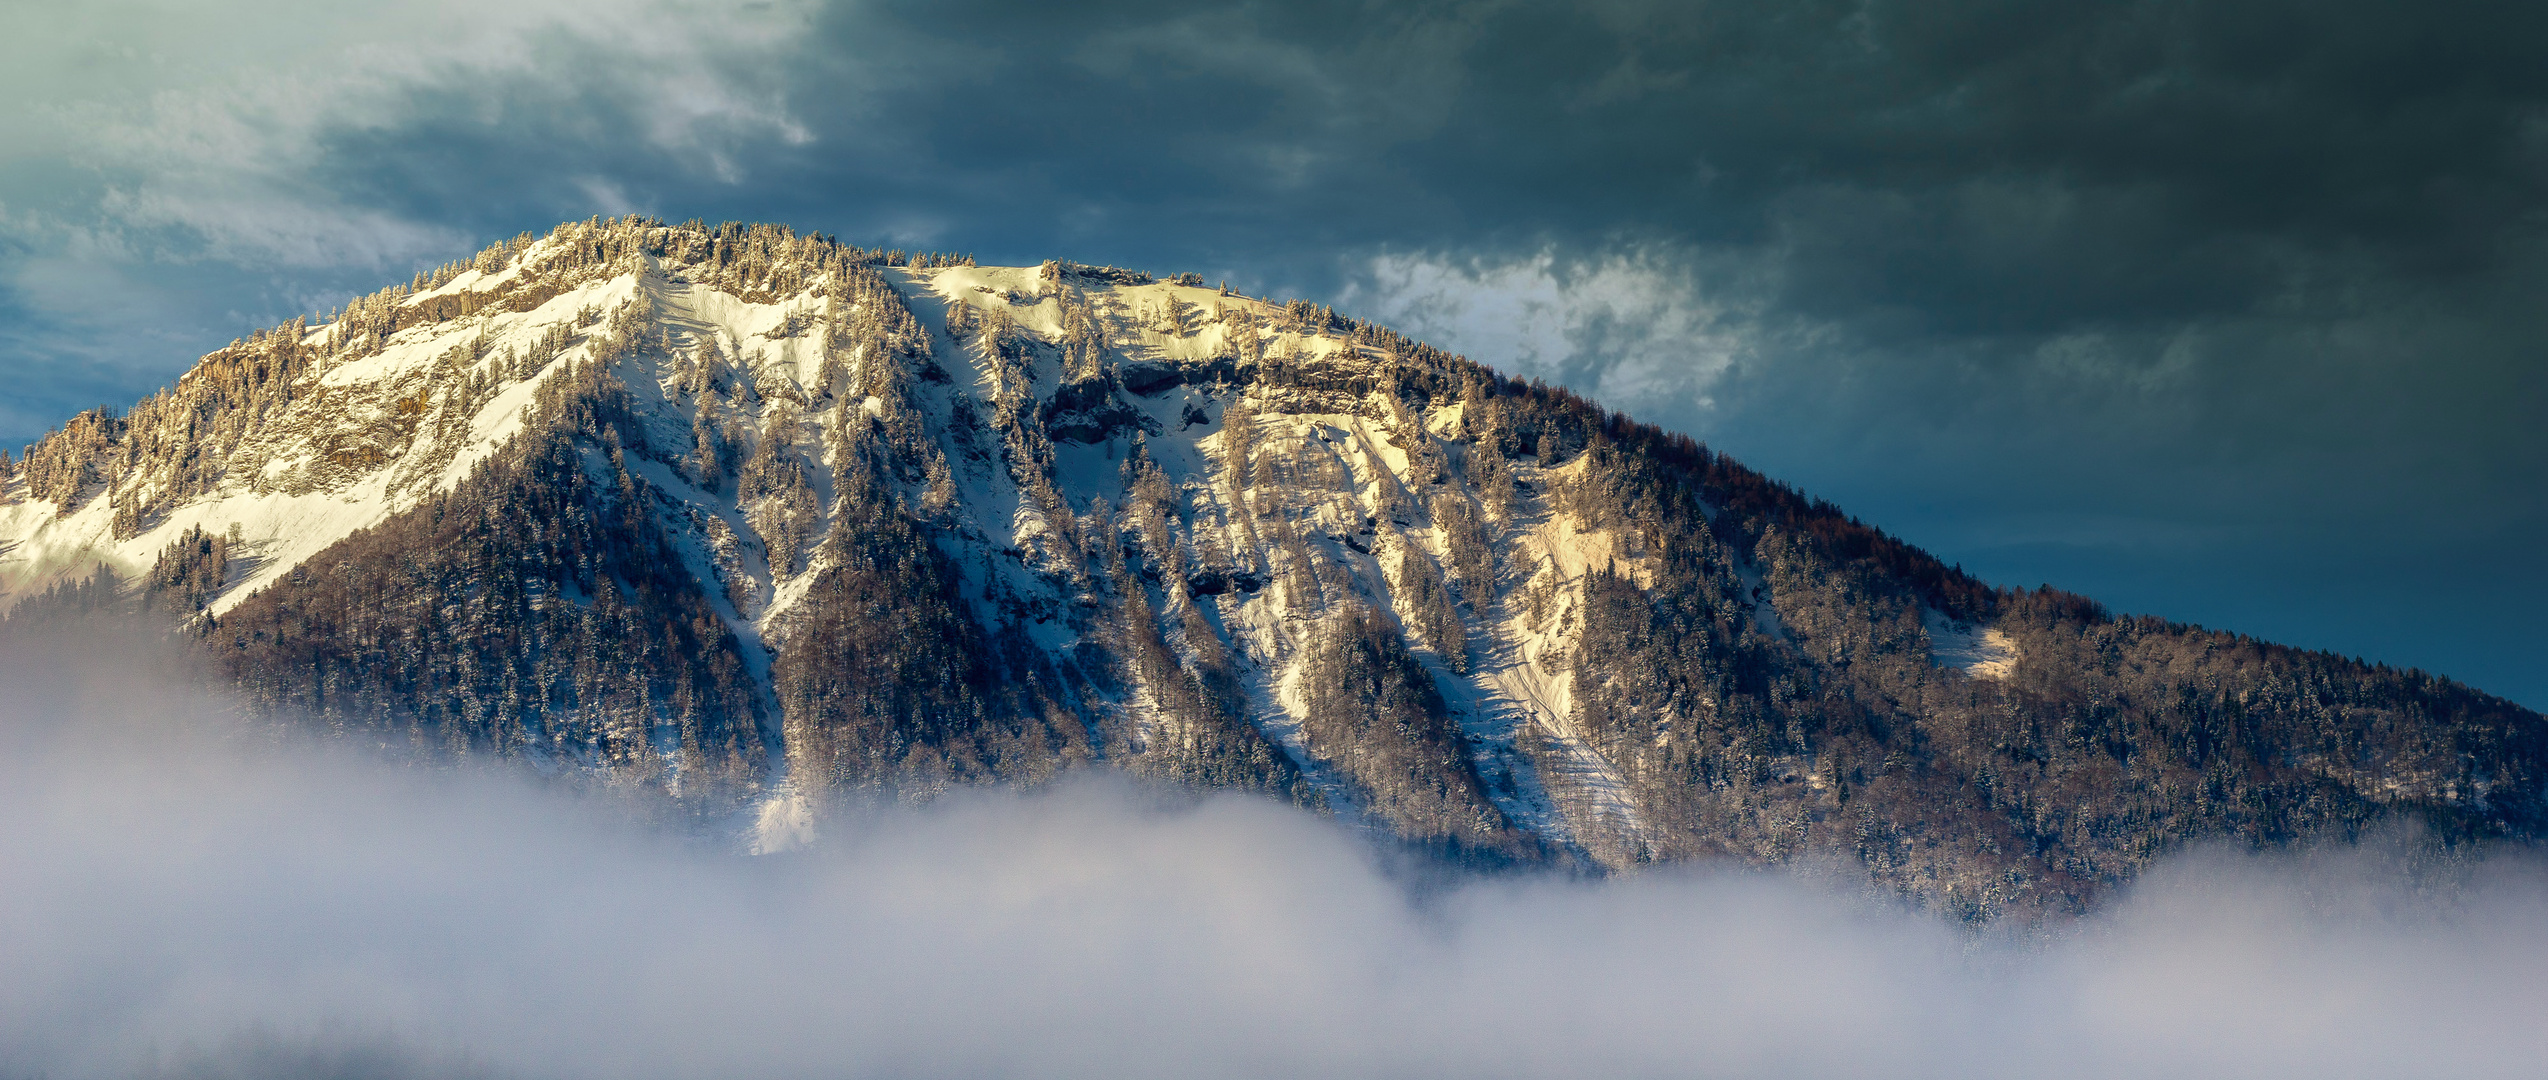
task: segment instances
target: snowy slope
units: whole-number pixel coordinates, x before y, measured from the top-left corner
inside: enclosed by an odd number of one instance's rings
[[[2176,842],[2258,828],[2351,828],[2393,810],[2425,813],[2468,836],[2538,836],[2547,719],[2449,682],[2103,610],[2058,590],[2002,591],[1699,444],[1302,301],[1269,302],[1178,278],[1058,262],[1022,268],[860,248],[770,225],[677,225],[636,218],[571,223],[224,348],[131,410],[80,414],[0,470],[0,611],[100,569],[192,632],[249,697],[418,754],[486,754],[653,791],[773,852],[819,833],[840,801],[933,798],[959,784],[1041,783],[1084,767],[1281,799],[1466,859],[1632,866],[1715,855],[1866,869],[1870,883],[1967,913],[2076,909]],[[2288,752],[2219,754],[2225,734],[2283,742]]]
[[[1395,568],[1410,556],[1448,568],[1451,542],[1430,501],[1446,491],[1474,506],[1494,542],[1493,581],[1462,585],[1466,656],[1422,655],[1493,803],[1516,826],[1616,866],[1646,857],[1646,826],[1618,770],[1575,729],[1570,634],[1587,573],[1652,574],[1634,546],[1525,494],[1498,518],[1439,472],[1464,422],[1457,401],[1405,405],[1368,377],[1396,359],[1276,305],[1207,287],[1069,267],[894,266],[881,270],[918,328],[862,339],[842,329],[890,314],[849,309],[837,282],[814,277],[789,290],[712,284],[714,264],[666,255],[573,270],[571,230],[398,297],[372,337],[350,329],[356,315],[305,335],[315,355],[288,404],[225,450],[227,470],[202,493],[163,502],[122,536],[116,506],[148,501],[148,468],[135,464],[68,509],[35,496],[22,476],[0,498],[0,606],[102,565],[129,582],[190,528],[232,538],[230,578],[208,607],[216,617],[339,541],[443,493],[519,436],[545,382],[595,360],[628,389],[630,469],[657,493],[659,523],[764,682],[826,550],[809,540],[778,552],[765,532],[783,508],[692,460],[711,434],[795,457],[810,493],[812,537],[831,527],[831,455],[870,429],[908,430],[932,448],[908,482],[907,503],[931,521],[976,620],[1064,658],[1104,628],[1089,612],[1097,582],[1082,526],[1112,520],[1145,550],[1161,611],[1199,616],[1166,632],[1174,650],[1225,649],[1245,674],[1255,723],[1340,813],[1356,813],[1354,789],[1301,733],[1300,657],[1311,634],[1350,604],[1418,619]],[[2006,641],[1993,630],[1936,625],[1939,661],[1989,676],[2007,671]],[[1169,505],[1157,523],[1143,526],[1131,492],[1131,458],[1151,461],[1166,480]],[[1518,491],[1547,491],[1582,456],[1555,470],[1517,459]],[[1152,688],[1132,685],[1113,703],[1149,733]],[[1231,377],[1263,361],[1317,377],[1292,385]],[[802,831],[802,807],[781,798],[764,811],[779,834]],[[1756,616],[1770,635],[1784,634],[1765,602]],[[1249,417],[1245,445],[1232,436],[1232,415]],[[1005,430],[986,417],[1036,415]],[[1199,624],[1220,640],[1185,638]]]
[[[397,426],[402,403],[448,393],[437,381],[486,371],[504,350],[524,350],[552,329],[577,329],[578,313],[623,303],[636,287],[632,278],[595,282],[549,300],[532,311],[403,328],[379,351],[320,365],[307,395],[263,432],[241,464],[214,491],[168,510],[143,531],[120,539],[112,535],[113,507],[107,498],[92,498],[65,514],[57,504],[29,498],[23,477],[0,500],[0,607],[101,565],[130,580],[147,570],[161,549],[191,528],[239,537],[247,568],[213,604],[217,613],[338,541],[448,489],[520,431],[520,412],[555,365],[514,384],[441,430],[416,430],[386,458],[364,469],[326,460],[330,437]],[[488,354],[459,371],[437,367],[436,359],[463,343],[487,345]],[[467,287],[465,278],[446,289]]]

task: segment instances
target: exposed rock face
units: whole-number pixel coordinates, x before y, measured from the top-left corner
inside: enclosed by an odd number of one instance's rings
[[[860,250],[770,227],[671,227],[635,220],[572,224],[354,303],[320,328],[297,323],[228,347],[128,414],[85,413],[31,449],[0,500],[0,586],[25,617],[103,564],[167,617],[183,618],[252,698],[370,738],[639,780],[700,808],[751,798],[927,797],[953,783],[1034,782],[1090,766],[1270,794],[1471,858],[1634,864],[1715,854],[1829,864],[1974,916],[2077,907],[2178,841],[2220,834],[2273,842],[2421,812],[2446,836],[2534,836],[2541,825],[2548,728],[2539,715],[2442,680],[2104,611],[2076,596],[1996,590],[1693,443],[1302,302],[1278,305],[1111,267],[996,268]]]

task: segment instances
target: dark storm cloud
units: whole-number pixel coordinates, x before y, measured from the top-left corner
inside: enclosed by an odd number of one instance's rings
[[[1264,277],[1333,278],[1337,254],[1381,248],[1475,255],[1598,250],[1623,241],[1755,254],[1778,312],[1900,338],[2041,335],[2276,311],[2354,313],[2520,266],[2535,249],[2548,152],[2548,76],[2533,60],[2548,17],[2521,5],[2454,10],[2268,4],[1755,4],[855,5],[779,9],[768,34],[683,43],[708,20],[677,5],[638,8],[654,31],[596,32],[600,10],[518,22],[506,63],[439,58],[421,41],[396,76],[365,84],[361,107],[242,105],[222,86],[182,109],[163,101],[117,142],[154,142],[183,130],[198,147],[92,154],[115,186],[109,215],[210,228],[189,202],[233,214],[252,204],[216,182],[255,174],[278,202],[361,209],[335,232],[245,220],[293,259],[376,263],[614,203],[620,208],[818,217],[839,230],[1033,254],[1064,245],[1141,258],[1222,261]],[[287,147],[217,144],[239,114],[294,129]],[[270,167],[231,159],[281,150]]]
[[[353,11],[282,3],[188,31],[139,29],[183,18],[61,15],[60,48],[22,52],[29,109],[0,171],[13,374],[28,390],[1,422],[22,438],[107,382],[145,391],[206,345],[500,236],[598,212],[784,221],[858,240],[971,251],[995,262],[1065,257],[1225,276],[1253,293],[1333,299],[1511,371],[1562,381],[1713,442],[2004,582],[2056,581],[2137,608],[2438,668],[2535,703],[2548,701],[2548,637],[2513,614],[2548,602],[2529,538],[2548,523],[2548,379],[2543,208],[2548,208],[2548,11],[2522,4],[2079,3],[763,4],[735,8],[563,2]],[[79,281],[131,282],[162,298],[100,318]],[[237,281],[200,288],[203,266],[253,269]]]
[[[2527,7],[2453,13],[2270,5],[1838,5],[1755,4],[1108,6],[1096,11],[990,4],[837,11],[823,24],[842,57],[900,54],[899,78],[837,96],[819,71],[790,100],[816,118],[827,101],[854,101],[855,139],[922,153],[887,168],[944,168],[983,196],[1013,189],[1028,219],[1072,204],[1119,220],[1108,230],[1173,255],[1224,244],[1261,258],[1265,225],[1287,226],[1309,252],[1370,244],[1597,243],[1619,235],[1774,252],[1787,266],[1786,308],[1842,322],[1886,313],[1943,333],[2061,331],[2080,323],[2242,313],[2301,289],[2341,290],[2386,278],[2443,282],[2492,269],[2538,225],[2547,80],[2531,57],[2543,17]]]

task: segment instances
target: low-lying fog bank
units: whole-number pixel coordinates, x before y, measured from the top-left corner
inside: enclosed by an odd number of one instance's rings
[[[1538,876],[1475,880],[1414,897],[1364,843],[1329,821],[1234,796],[1178,802],[1094,779],[1031,794],[969,792],[926,809],[832,823],[824,840],[783,856],[747,857],[633,823],[608,800],[562,794],[509,774],[392,768],[344,752],[233,737],[216,703],[151,684],[152,662],[89,647],[13,651],[0,669],[0,1078],[1079,1076],[2461,1077],[2534,1075],[2548,1056],[2548,874],[2528,852],[2435,866],[2402,843],[2290,858],[2210,850],[2178,857],[2094,917],[2047,937],[2016,941],[1841,897],[1782,875],[1697,866],[1595,883]]]

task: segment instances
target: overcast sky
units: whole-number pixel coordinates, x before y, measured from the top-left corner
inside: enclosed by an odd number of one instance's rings
[[[2548,707],[2548,569],[2539,557],[2548,475],[2548,9],[2535,4],[1672,2],[1153,5],[498,2],[12,3],[0,72],[0,443],[17,446],[86,405],[131,402],[226,340],[523,232],[598,213],[777,221],[859,242],[971,251],[988,263],[1067,258],[1226,278],[1249,293],[1330,301],[1517,375],[1545,377],[1706,441],[2002,584],[2056,583],[2115,606],[2438,671]]]

